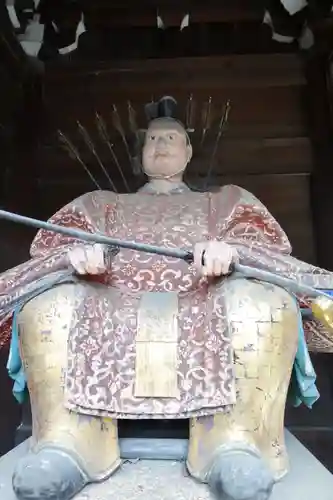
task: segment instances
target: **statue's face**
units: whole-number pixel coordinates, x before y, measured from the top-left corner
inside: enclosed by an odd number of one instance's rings
[[[148,177],[155,178],[164,178],[168,179],[181,177],[187,165],[191,158],[192,150],[191,146],[188,142],[186,133],[182,126],[176,121],[165,119],[167,120],[155,120],[150,126],[147,132],[145,142],[143,149],[142,161],[144,170]]]

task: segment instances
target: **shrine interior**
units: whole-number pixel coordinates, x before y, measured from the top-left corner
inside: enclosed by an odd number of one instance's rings
[[[1,208],[45,220],[72,199],[99,186],[109,190],[113,183],[119,192],[134,191],[145,182],[139,168],[141,139],[146,127],[145,105],[166,95],[174,97],[178,103],[177,116],[186,126],[193,145],[194,154],[185,179],[193,189],[203,190],[210,170],[209,187],[233,183],[246,188],[263,202],[289,235],[295,257],[333,270],[332,201],[332,74],[333,21],[330,2],[309,2],[306,8],[292,16],[277,2],[234,0],[211,2],[122,0],[114,3],[103,0],[72,2],[67,1],[11,2],[0,0],[0,80]],[[285,424],[333,473],[333,364],[329,354],[313,355],[321,397],[312,410],[288,407]],[[22,410],[12,396],[6,366],[8,350],[0,352],[0,396],[3,409],[0,414],[0,456],[14,446],[17,426],[22,422]],[[27,259],[35,230],[1,221],[0,268],[4,271]],[[183,433],[183,427],[170,426],[158,429],[160,435]],[[141,426],[141,433],[151,432]]]

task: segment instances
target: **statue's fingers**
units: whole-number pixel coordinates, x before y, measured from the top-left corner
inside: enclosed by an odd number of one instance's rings
[[[99,246],[95,245],[91,247],[88,247],[85,251],[85,267],[87,274],[91,274],[94,275],[103,273],[105,271],[104,258],[104,254],[100,250]]]
[[[222,267],[221,274],[226,275],[230,273],[231,263],[232,265],[232,261],[231,259],[227,259],[222,262]]]
[[[101,261],[103,259],[104,255],[104,245],[100,244],[95,244],[92,248],[95,255],[98,256],[99,260]]]
[[[84,274],[86,273],[85,264],[86,261],[85,254],[84,250],[81,248],[76,248],[70,252],[69,253],[69,259],[70,263],[75,270],[78,274]]]
[[[201,273],[202,275],[207,277],[212,276],[214,276],[214,260],[212,259],[207,255],[205,255],[205,259],[204,264],[201,268]]]
[[[98,268],[96,267],[96,263],[87,260],[85,264],[85,270],[86,274],[92,275],[99,274],[98,272]]]
[[[210,276],[209,268],[206,267],[202,267],[201,270],[201,275],[205,277]]]
[[[213,272],[214,276],[221,276],[223,273],[224,275],[224,268],[223,263],[219,258],[215,258],[213,262]]]
[[[235,264],[233,263],[238,264],[240,259],[239,256],[238,252],[236,248],[232,248],[231,264],[229,265]]]
[[[194,250],[194,263],[195,267],[203,272],[203,268],[205,267],[205,256],[203,255],[205,251],[205,245],[203,244],[196,244]]]
[[[86,270],[84,262],[78,262],[75,261],[72,263],[73,267],[78,274],[82,275],[86,274]]]
[[[101,273],[105,272],[107,268],[107,264],[105,256],[105,249],[104,245],[100,244],[96,244],[95,246],[94,244],[94,253],[96,260],[96,267],[98,268],[99,272],[100,273]]]

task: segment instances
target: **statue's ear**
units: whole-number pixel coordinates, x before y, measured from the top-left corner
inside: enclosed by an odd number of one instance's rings
[[[193,152],[192,145],[189,143],[188,142],[186,149],[187,147],[187,162],[189,163],[191,161]]]

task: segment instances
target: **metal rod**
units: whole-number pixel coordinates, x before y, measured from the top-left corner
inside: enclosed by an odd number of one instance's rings
[[[42,221],[6,211],[0,209],[0,219],[3,219],[33,227],[66,235],[67,236],[84,241],[103,244],[113,247],[125,248],[159,255],[181,259],[189,263],[193,262],[193,254],[190,250],[182,249],[172,249],[164,247],[112,238],[98,233],[90,233],[80,230],[72,228],[60,226],[52,223]],[[234,278],[238,276],[268,282],[287,289],[295,293],[303,293],[311,297],[325,296],[331,300],[333,298],[326,293],[313,287],[298,282],[298,281],[267,271],[235,263],[232,270]]]
[[[104,244],[111,246],[122,248],[132,249],[134,250],[182,259],[189,262],[193,261],[193,254],[189,251],[178,249],[172,249],[146,244],[122,240],[113,238],[97,233],[90,233],[80,230],[72,228],[60,226],[52,223],[42,221],[2,210],[0,210],[0,219],[3,219],[33,227],[39,229],[43,229],[85,241]]]
[[[294,293],[299,293],[304,294],[310,297],[324,296],[332,300],[332,297],[323,291],[315,288],[308,285],[303,284],[293,279],[289,278],[267,271],[256,268],[243,265],[239,264],[235,264],[233,267],[234,275],[236,278],[238,273],[239,277],[244,277],[252,279],[256,279],[260,281],[264,281],[282,287],[280,288],[285,288]]]

